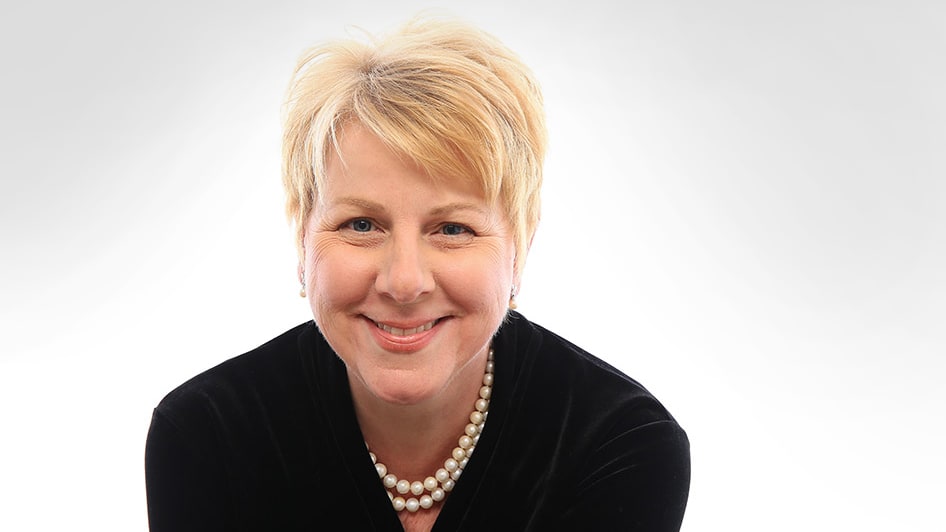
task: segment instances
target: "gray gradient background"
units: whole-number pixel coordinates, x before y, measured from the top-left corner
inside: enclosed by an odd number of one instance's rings
[[[439,4],[497,34],[533,66],[546,92],[551,139],[544,217],[528,266],[519,306],[523,312],[625,370],[662,398],[692,436],[693,480],[684,531],[943,530],[946,348],[946,60],[946,8],[942,2],[754,2],[750,1],[544,2],[539,10],[507,0]],[[293,242],[282,213],[279,173],[279,106],[294,60],[304,48],[356,24],[372,31],[388,28],[430,2],[56,2],[4,7],[0,22],[0,177],[0,336],[0,530],[146,530],[142,451],[151,409],[169,389],[195,373],[257,345],[310,316],[297,291]]]

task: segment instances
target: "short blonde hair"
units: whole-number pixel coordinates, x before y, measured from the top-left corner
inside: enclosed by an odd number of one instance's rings
[[[547,137],[541,92],[533,74],[518,57],[493,36],[459,21],[415,18],[398,31],[366,44],[352,39],[333,42],[313,48],[302,55],[291,80],[284,113],[283,170],[287,215],[295,227],[297,244],[301,255],[306,221],[319,200],[319,190],[324,186],[326,161],[330,150],[338,150],[338,133],[347,122],[357,121],[397,152],[408,157],[433,177],[478,179],[487,201],[499,201],[513,230],[516,248],[516,276],[520,275],[540,214],[540,190]]]

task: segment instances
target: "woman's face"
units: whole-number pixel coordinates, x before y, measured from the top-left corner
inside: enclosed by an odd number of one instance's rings
[[[487,203],[474,183],[449,179],[431,180],[422,170],[389,150],[380,140],[358,124],[350,124],[342,132],[338,154],[332,152],[326,164],[326,184],[306,225],[303,269],[306,288],[315,321],[337,354],[345,361],[355,394],[365,390],[385,401],[398,404],[415,404],[437,397],[474,359],[483,360],[491,337],[504,319],[513,282],[515,248],[511,229],[499,206]]]

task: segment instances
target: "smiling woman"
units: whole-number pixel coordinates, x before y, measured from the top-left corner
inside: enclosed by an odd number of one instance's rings
[[[687,435],[664,407],[636,381],[515,311],[515,297],[538,218],[545,133],[540,92],[528,69],[496,39],[458,22],[415,19],[397,33],[368,45],[355,42],[331,43],[305,54],[290,87],[284,137],[284,178],[289,216],[297,232],[301,294],[309,299],[313,320],[195,377],[168,394],[155,410],[145,451],[151,530],[319,530],[339,520],[349,530],[679,530],[690,485]]]

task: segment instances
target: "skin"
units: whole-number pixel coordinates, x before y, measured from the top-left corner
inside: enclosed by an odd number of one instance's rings
[[[505,316],[514,282],[515,248],[512,229],[498,205],[487,203],[477,185],[465,179],[433,179],[405,157],[400,157],[357,122],[342,129],[338,153],[329,154],[326,185],[305,227],[303,261],[300,265],[314,319],[327,340],[346,365],[359,423],[370,447],[397,477],[422,480],[440,467],[464,428],[480,387],[490,340]],[[400,514],[412,528],[430,528],[440,505],[431,510]]]

